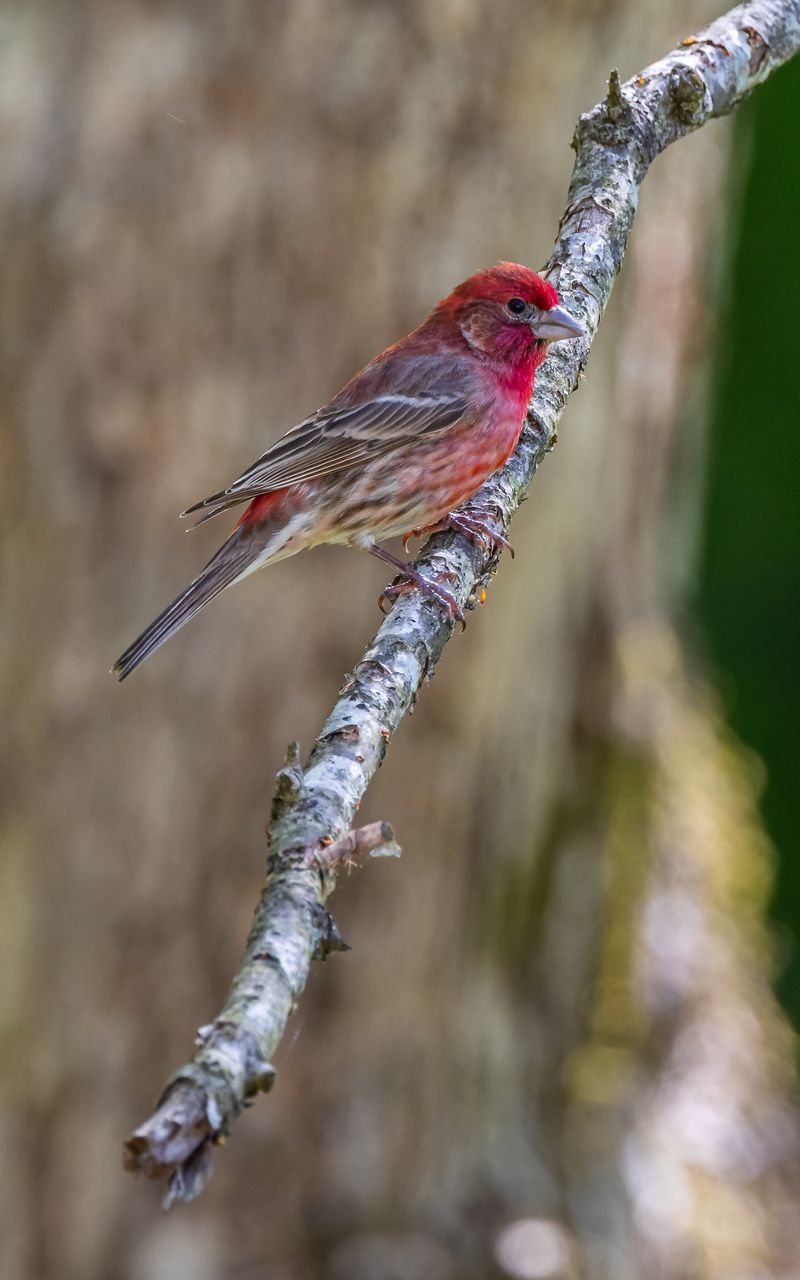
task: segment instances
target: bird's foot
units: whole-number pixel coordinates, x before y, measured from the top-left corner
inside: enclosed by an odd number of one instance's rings
[[[447,610],[450,618],[460,622],[463,631],[467,627],[463,612],[454,595],[442,586],[426,577],[412,566],[405,563],[384,548],[372,542],[368,548],[369,552],[396,569],[405,580],[388,586],[381,595],[378,602],[382,612],[389,612],[384,606],[386,601],[394,602],[401,595],[415,588],[419,588],[425,595],[443,605]],[[453,576],[447,573],[442,576]]]
[[[378,601],[379,607],[384,614],[388,613],[397,599],[410,591],[418,588],[429,598],[434,600],[446,608],[451,619],[460,623],[463,632],[466,628],[466,618],[454,595],[445,588],[425,577],[411,567],[407,567],[402,570],[405,581],[389,584],[381,594]]]
[[[402,537],[403,545],[405,549],[410,539],[416,537],[420,538],[438,532],[451,530],[460,533],[475,543],[484,550],[506,548],[514,559],[514,550],[508,539],[489,522],[490,512],[476,514],[454,512],[447,515],[434,525],[412,530]]]

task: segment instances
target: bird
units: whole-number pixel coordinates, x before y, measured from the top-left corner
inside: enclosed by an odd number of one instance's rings
[[[380,602],[416,585],[463,622],[456,598],[379,544],[394,537],[452,527],[472,538],[507,545],[503,536],[480,518],[458,510],[515,450],[533,390],[534,376],[552,342],[584,337],[584,325],[559,304],[558,292],[547,279],[523,265],[502,261],[469,277],[439,302],[420,326],[370,361],[327,403],[288,431],[231,484],[188,508],[181,515],[199,514],[198,524],[247,503],[232,532],[201,572],[122,654],[111,669],[121,682],[226,587],[267,565],[326,542],[361,547],[404,574],[402,583],[386,590]]]

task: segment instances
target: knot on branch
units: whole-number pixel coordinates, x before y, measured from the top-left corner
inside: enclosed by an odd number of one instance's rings
[[[330,912],[321,904],[317,904],[315,912],[317,931],[317,940],[313,955],[313,960],[325,960],[330,953],[336,951],[348,951],[352,949],[344,940]]]
[[[605,106],[605,113],[608,120],[615,123],[630,113],[630,107],[623,94],[618,69],[612,69],[609,76],[607,96]]]
[[[742,28],[751,50],[749,62],[750,75],[756,75],[759,71],[761,66],[769,51],[769,44],[762,34],[752,26],[746,26]]]
[[[633,119],[633,110],[630,102],[623,92],[618,71],[614,68],[609,75],[607,96],[589,112],[583,114],[579,117],[571,143],[572,148],[578,155],[588,142],[592,141],[603,146],[615,147],[624,144],[627,127]]]
[[[669,79],[669,91],[676,117],[684,126],[691,127],[700,125],[712,109],[710,97],[704,80],[700,73],[694,68],[680,63],[672,69]]]
[[[300,759],[300,745],[296,740],[287,745],[284,765],[276,775],[276,785],[271,808],[270,818],[266,831],[269,842],[271,825],[279,820],[287,810],[296,803],[302,791],[302,771]]]

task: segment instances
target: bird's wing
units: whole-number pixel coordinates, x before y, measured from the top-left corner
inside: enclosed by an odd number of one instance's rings
[[[447,388],[439,384],[413,391],[385,390],[355,404],[342,403],[344,394],[288,432],[227,488],[192,506],[184,514],[205,510],[204,520],[230,507],[265,493],[361,465],[421,437],[427,437],[448,430],[464,416],[469,404],[466,388]]]

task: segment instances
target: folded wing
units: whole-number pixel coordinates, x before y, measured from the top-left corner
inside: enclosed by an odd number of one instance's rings
[[[469,401],[466,390],[446,388],[440,384],[413,391],[385,390],[357,404],[342,403],[343,395],[289,431],[227,488],[188,508],[184,515],[199,511],[205,512],[199,523],[231,507],[277,489],[313,480],[350,468],[359,467],[374,458],[393,451],[421,437],[443,433],[455,425],[467,411]]]

